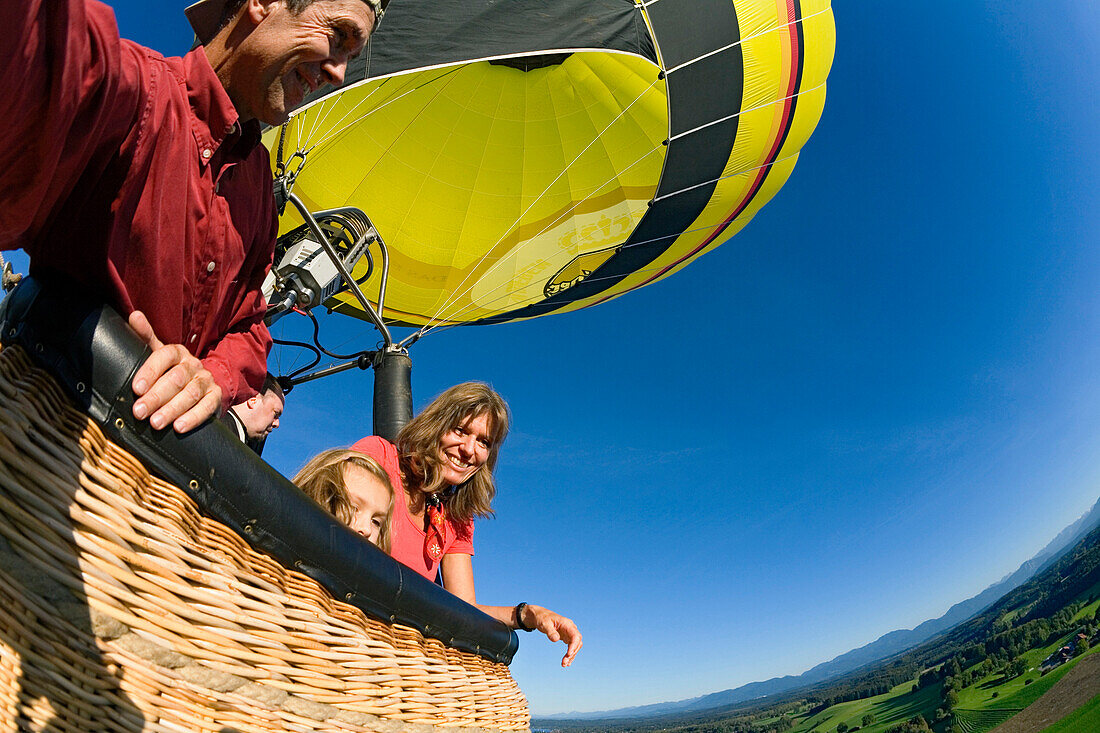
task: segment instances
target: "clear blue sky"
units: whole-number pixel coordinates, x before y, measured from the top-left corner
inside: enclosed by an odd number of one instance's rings
[[[413,348],[416,407],[448,385],[471,378],[489,381],[510,401],[516,426],[501,455],[496,519],[478,523],[475,565],[479,599],[488,603],[538,602],[572,616],[584,631],[586,646],[572,669],[559,669],[560,649],[528,635],[512,668],[536,714],[609,708],[685,698],[803,670],[897,628],[909,628],[1003,577],[1089,507],[1100,494],[1100,146],[1100,7],[1080,0],[1024,0],[1008,3],[931,0],[921,5],[856,0],[836,4],[837,46],[824,115],[787,185],[740,235],[673,278],[588,311],[497,327],[436,332]],[[357,372],[295,389],[264,456],[287,474],[320,449],[352,442],[370,431],[371,375]],[[123,34],[171,55],[186,51],[190,38],[180,4],[114,1]],[[355,337],[375,342],[365,325],[329,318],[333,345]]]

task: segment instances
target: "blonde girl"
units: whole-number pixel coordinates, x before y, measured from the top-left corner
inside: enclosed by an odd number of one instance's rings
[[[386,552],[391,552],[390,521],[392,516],[395,494],[389,477],[378,461],[362,453],[344,448],[325,450],[308,461],[292,481],[312,499],[333,516]]]

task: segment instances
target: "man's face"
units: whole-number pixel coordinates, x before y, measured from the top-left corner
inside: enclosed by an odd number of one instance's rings
[[[250,438],[255,439],[263,438],[279,426],[279,419],[284,409],[284,399],[273,391],[267,391],[251,398],[241,405],[235,406],[234,409],[245,428],[246,435]]]
[[[296,16],[287,8],[284,0],[249,0],[244,12],[255,26],[236,50],[237,64],[227,88],[241,116],[273,125],[284,123],[291,112],[302,103],[306,94],[327,84],[338,85],[343,82],[348,62],[362,50],[374,25],[374,11],[362,0],[316,0]]]

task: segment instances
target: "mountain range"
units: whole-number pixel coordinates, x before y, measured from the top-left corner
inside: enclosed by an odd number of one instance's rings
[[[1100,526],[1100,500],[1089,511],[1063,530],[1039,552],[1014,571],[976,595],[954,605],[940,617],[926,621],[911,629],[891,631],[868,644],[840,655],[801,674],[778,677],[685,700],[585,713],[572,712],[539,717],[543,720],[596,720],[642,718],[677,713],[702,711],[734,704],[792,690],[836,677],[910,649],[980,613],[1005,595],[1048,567],[1090,532]]]

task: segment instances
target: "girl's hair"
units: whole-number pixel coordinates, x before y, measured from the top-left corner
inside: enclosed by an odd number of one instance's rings
[[[294,477],[293,482],[312,499],[333,516],[346,525],[350,525],[355,515],[355,509],[346,487],[345,470],[349,464],[359,467],[379,479],[389,492],[390,501],[380,533],[378,547],[388,553],[391,549],[390,528],[394,502],[394,492],[391,480],[378,461],[359,452],[344,448],[337,448],[324,451],[310,459]]]
[[[396,441],[407,488],[435,494],[448,486],[443,476],[439,452],[441,440],[446,433],[469,419],[484,414],[488,415],[489,447],[487,462],[466,481],[443,498],[449,515],[459,522],[466,522],[476,516],[492,515],[491,504],[495,491],[492,474],[501,444],[507,435],[509,427],[509,413],[507,404],[490,386],[480,382],[466,382],[450,388],[442,393],[400,431]]]

